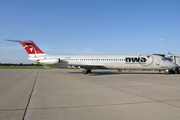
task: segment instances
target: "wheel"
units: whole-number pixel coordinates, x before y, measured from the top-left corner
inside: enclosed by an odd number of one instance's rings
[[[91,73],[91,70],[87,70],[87,73]]]
[[[91,69],[88,70],[84,69],[82,71],[84,75],[90,73],[91,73]]]
[[[83,73],[84,75],[87,74],[87,70],[84,70]]]
[[[180,74],[179,68],[176,68],[176,73],[179,74]]]

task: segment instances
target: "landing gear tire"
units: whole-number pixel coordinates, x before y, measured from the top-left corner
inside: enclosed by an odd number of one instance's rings
[[[91,70],[83,70],[83,74],[85,75],[86,74],[91,73]]]
[[[169,74],[173,74],[173,71],[171,70],[169,70]]]
[[[83,73],[84,75],[87,74],[87,70],[84,70]]]
[[[177,74],[180,74],[179,68],[176,68]]]
[[[91,70],[87,70],[87,73],[91,73]]]

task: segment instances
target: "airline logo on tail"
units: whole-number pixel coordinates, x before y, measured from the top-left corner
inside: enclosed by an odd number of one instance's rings
[[[23,41],[19,43],[22,44],[24,48],[27,52],[29,54],[45,54],[33,43],[35,42],[28,40],[30,41]]]
[[[27,45],[23,48],[29,53],[27,54],[36,54],[36,50],[37,51],[32,45]]]
[[[15,40],[4,39],[5,41],[18,42],[23,45],[24,48],[31,58],[32,57],[37,57],[37,55],[47,55],[41,51],[36,45],[33,41],[29,40],[25,41]]]

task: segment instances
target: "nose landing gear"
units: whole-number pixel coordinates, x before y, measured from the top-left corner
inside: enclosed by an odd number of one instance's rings
[[[169,70],[165,70],[165,74],[166,76],[169,72]]]
[[[168,74],[180,74],[179,68],[175,68],[177,69],[165,70],[165,74],[167,75]]]

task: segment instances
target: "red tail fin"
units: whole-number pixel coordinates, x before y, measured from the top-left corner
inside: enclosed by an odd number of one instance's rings
[[[35,44],[33,41],[29,40],[27,41],[23,41],[19,43],[22,44],[24,48],[27,52],[29,54],[44,54]]]

